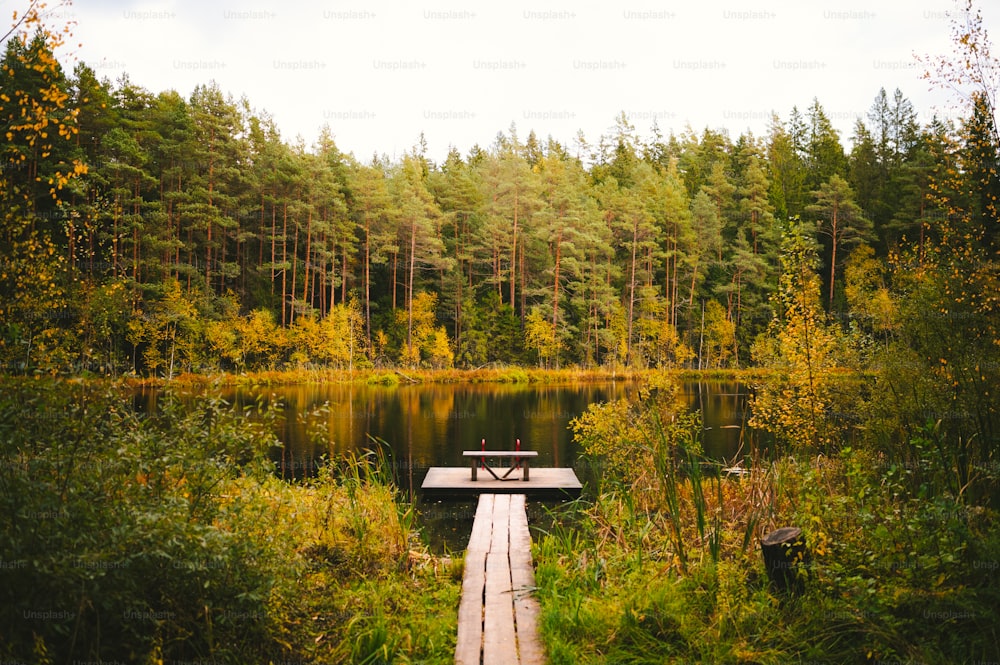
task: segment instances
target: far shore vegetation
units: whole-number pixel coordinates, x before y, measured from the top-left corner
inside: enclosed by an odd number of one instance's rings
[[[665,375],[679,379],[748,382],[767,374],[769,370],[760,368],[699,370],[636,370],[601,368],[582,368],[544,369],[516,366],[496,366],[487,368],[459,369],[396,368],[388,369],[306,369],[266,371],[242,373],[184,373],[170,379],[153,377],[127,377],[111,382],[136,387],[159,387],[191,385],[252,386],[330,383],[359,383],[388,386],[427,383],[464,383],[547,384],[551,385],[617,381],[642,381],[654,376]],[[70,380],[80,379],[106,382],[102,377],[64,377]]]

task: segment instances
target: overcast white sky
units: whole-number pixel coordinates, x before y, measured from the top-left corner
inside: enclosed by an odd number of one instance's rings
[[[424,131],[431,158],[440,161],[452,144],[465,154],[476,142],[485,147],[514,122],[523,138],[532,128],[543,141],[549,134],[572,149],[579,129],[591,144],[611,128],[618,113],[624,110],[644,137],[655,119],[663,133],[726,128],[734,140],[745,130],[764,135],[772,109],[785,119],[794,104],[804,111],[817,96],[848,145],[855,117],[866,113],[881,86],[891,94],[897,86],[913,102],[924,123],[934,114],[954,114],[943,91],[930,91],[912,55],[951,52],[948,13],[956,8],[951,0],[685,1],[626,0],[623,4],[556,0],[460,3],[455,1],[249,0],[245,3],[184,0],[77,0],[67,12],[76,24],[77,56],[112,80],[127,72],[133,82],[155,92],[173,88],[187,97],[197,84],[215,80],[223,91],[273,115],[286,141],[314,142],[322,125],[329,124],[341,149],[366,160],[375,152],[397,157],[411,148]],[[983,7],[987,29],[998,24],[1000,8]]]

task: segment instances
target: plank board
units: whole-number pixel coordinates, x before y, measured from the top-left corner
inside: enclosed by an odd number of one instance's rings
[[[472,496],[483,493],[504,494],[523,494],[537,496],[550,496],[575,498],[581,493],[582,485],[572,468],[531,467],[529,481],[518,479],[497,481],[481,471],[476,481],[471,481],[471,471],[469,467],[430,467],[420,488],[425,495],[446,496],[451,497]]]
[[[531,542],[528,527],[524,495],[504,495],[482,494],[480,498],[465,560],[465,568],[460,606],[455,662],[460,665],[539,665],[544,662],[544,655],[537,633],[538,604],[533,597],[534,577],[530,551]]]
[[[531,540],[527,522],[526,499],[525,495],[512,495],[510,510],[510,559],[514,609],[520,663],[545,663],[544,653],[538,635],[538,619],[540,608],[537,600],[534,596],[535,581],[531,555]]]

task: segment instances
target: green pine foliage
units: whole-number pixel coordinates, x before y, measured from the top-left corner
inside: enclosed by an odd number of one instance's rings
[[[554,140],[521,139],[515,126],[464,156],[453,149],[441,165],[429,160],[419,145],[397,161],[359,159],[338,149],[327,126],[313,146],[286,142],[271,119],[211,84],[199,85],[189,97],[148,91],[128,79],[101,81],[85,63],[66,74],[51,54],[51,39],[13,35],[5,43],[0,123],[7,138],[0,188],[3,197],[0,350],[4,372],[172,377],[182,373],[380,365],[474,368],[494,362],[592,368],[744,367],[752,362],[752,347],[774,316],[780,228],[794,216],[815,225],[826,315],[847,320],[844,268],[854,246],[871,246],[881,262],[902,249],[945,237],[951,207],[965,209],[986,246],[996,248],[991,112],[984,102],[958,127],[936,120],[920,128],[915,109],[901,92],[878,91],[867,119],[859,120],[849,153],[818,99],[784,119],[775,114],[767,136],[731,138],[721,131],[645,137],[622,114],[609,134],[576,154]],[[352,352],[321,348],[310,326],[339,326],[343,306],[359,312],[362,324]],[[736,343],[705,346],[702,311],[711,312],[714,326],[721,308]],[[432,298],[434,342],[415,338],[414,305]],[[538,318],[552,328],[541,356],[542,328]],[[33,122],[25,122],[17,108],[31,107]]]

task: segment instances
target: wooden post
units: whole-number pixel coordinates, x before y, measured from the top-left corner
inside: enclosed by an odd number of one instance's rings
[[[809,555],[801,529],[794,527],[784,527],[773,531],[764,536],[761,541],[761,548],[767,572],[773,587],[778,591],[799,594],[804,591],[804,583],[801,573],[805,570],[799,567],[808,560]]]

